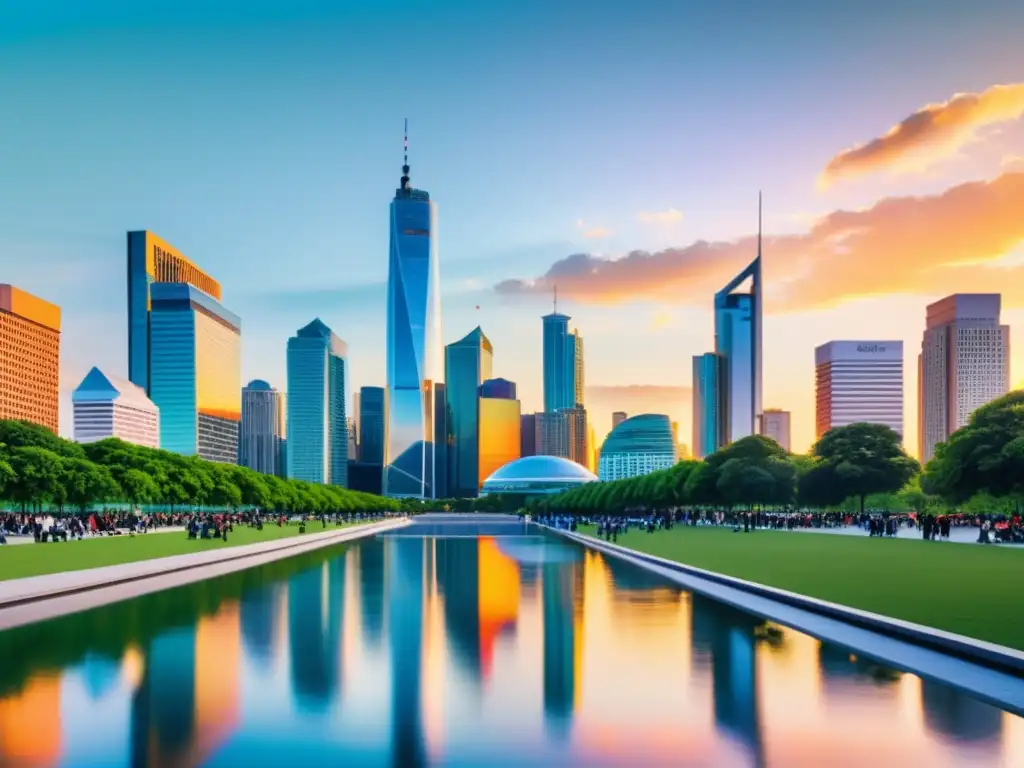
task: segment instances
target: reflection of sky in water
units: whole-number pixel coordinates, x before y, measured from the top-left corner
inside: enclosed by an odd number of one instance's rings
[[[103,609],[94,618],[151,627],[149,633],[122,631],[120,650],[108,656],[95,650],[50,672],[26,667],[18,685],[0,698],[0,765],[47,766],[205,765],[217,767],[340,764],[489,766],[712,765],[717,766],[1024,765],[1023,721],[941,686],[891,672],[799,633],[783,629],[781,640],[762,641],[753,618],[685,593],[603,556],[540,540],[395,538],[365,542],[328,561],[302,563],[302,569],[257,583],[209,582],[201,594],[183,591],[173,626],[144,620],[166,610],[146,597],[116,616]],[[87,635],[68,622],[59,626],[79,644]]]

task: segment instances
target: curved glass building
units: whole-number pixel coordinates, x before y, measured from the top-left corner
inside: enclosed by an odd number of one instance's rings
[[[643,414],[626,419],[613,429],[606,439],[601,450],[598,467],[599,480],[610,481],[639,476],[673,466],[677,461],[677,450],[669,417],[661,414]]]
[[[581,465],[567,459],[553,456],[527,456],[515,460],[504,465],[488,477],[483,483],[481,495],[496,494],[518,494],[529,496],[555,494],[598,479],[595,475]]]
[[[407,153],[400,184],[390,207],[390,248],[387,292],[386,355],[388,406],[384,453],[383,491],[387,496],[429,498],[437,496],[435,446],[441,426],[435,423],[442,369],[442,340],[437,248],[435,236],[436,210],[428,192],[411,188]]]

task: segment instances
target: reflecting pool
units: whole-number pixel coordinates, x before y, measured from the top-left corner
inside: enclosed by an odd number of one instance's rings
[[[1024,721],[951,689],[860,660],[850,652],[681,591],[647,573],[559,540],[531,536],[431,538],[400,535],[364,541],[0,635],[0,765],[7,766],[547,766],[1024,766]]]

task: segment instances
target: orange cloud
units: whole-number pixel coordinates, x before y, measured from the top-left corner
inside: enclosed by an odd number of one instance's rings
[[[673,223],[682,220],[683,216],[682,212],[674,208],[670,208],[664,211],[648,212],[640,212],[638,215],[639,220],[646,223]]]
[[[839,180],[885,170],[922,170],[955,152],[975,138],[977,130],[985,126],[1016,119],[1024,115],[1024,83],[993,86],[983,92],[958,94],[944,103],[927,105],[891,128],[887,133],[866,143],[843,151],[830,160],[818,182],[825,187]]]
[[[603,239],[609,237],[613,234],[611,230],[603,227],[594,227],[583,232],[583,237],[589,239]]]
[[[767,282],[766,307],[768,311],[792,311],[832,305],[863,296],[899,293],[929,296],[956,291],[1003,291],[1005,306],[1024,306],[1024,266],[1001,265],[997,262],[1024,242],[1024,172],[1008,172],[990,181],[965,183],[932,197],[896,197],[883,199],[867,210],[836,211],[819,218],[806,234],[765,237],[763,271]],[[605,304],[644,299],[702,306],[756,254],[756,237],[752,235],[728,242],[701,242],[657,252],[635,251],[611,260],[584,253],[571,254],[555,263],[543,276],[530,280],[507,280],[496,285],[496,291],[507,296],[550,293],[556,283],[560,294],[583,302]]]

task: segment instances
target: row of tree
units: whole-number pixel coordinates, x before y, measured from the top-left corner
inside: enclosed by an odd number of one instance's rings
[[[861,423],[835,428],[824,435],[806,456],[790,454],[768,437],[752,436],[737,441],[700,461],[682,461],[671,468],[620,481],[586,484],[538,503],[539,510],[587,514],[618,513],[635,508],[658,511],[681,506],[712,508],[751,508],[755,507],[837,509],[860,513],[867,509],[928,511],[1015,512],[1024,496],[1024,391],[1015,391],[975,411],[967,425],[938,447],[935,456],[924,469],[902,449],[900,436],[885,425]]]
[[[216,509],[258,508],[282,513],[301,514],[398,511],[402,506],[395,500],[337,487],[261,474],[242,466],[219,464],[166,451],[142,447],[113,438],[83,445],[62,439],[42,427],[23,421],[0,421],[0,497],[24,510],[51,509],[61,512],[69,507],[83,511],[96,504],[158,505],[171,512],[198,506]]]

